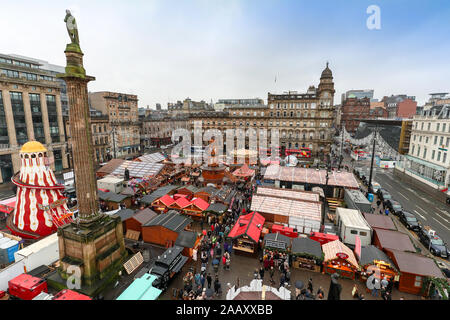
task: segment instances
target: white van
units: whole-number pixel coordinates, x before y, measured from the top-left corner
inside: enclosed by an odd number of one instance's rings
[[[371,244],[372,238],[372,229],[364,218],[359,210],[339,207],[336,210],[336,222],[339,236],[342,242],[352,248],[356,247],[355,246],[355,236],[358,235],[361,241],[361,246],[366,246]]]

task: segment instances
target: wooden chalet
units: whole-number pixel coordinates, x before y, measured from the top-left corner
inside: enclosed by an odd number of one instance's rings
[[[127,230],[131,230],[138,231],[142,236],[142,226],[149,222],[149,221],[157,216],[157,213],[152,210],[149,208],[145,208],[145,209],[137,211],[129,218],[125,221],[126,229]]]
[[[183,208],[183,213],[191,216],[194,218],[198,219],[202,219],[204,215],[203,213],[208,209],[209,205],[207,202],[200,198],[195,198],[190,201],[188,205]]]
[[[163,246],[170,247],[174,244],[178,237],[181,232],[185,230],[189,230],[189,226],[190,226],[193,220],[188,217],[184,216],[173,210],[171,210],[165,214],[158,215],[142,226],[142,237],[145,242]]]

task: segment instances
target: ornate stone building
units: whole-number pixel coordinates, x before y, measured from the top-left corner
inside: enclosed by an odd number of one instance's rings
[[[109,117],[109,125],[111,128],[111,150],[113,158],[130,157],[138,154],[140,150],[140,126],[138,112],[138,99],[136,95],[112,92],[103,92],[97,92],[89,93],[89,98],[92,108],[100,111]]]
[[[172,133],[174,129],[182,128],[190,130],[189,118],[189,114],[181,114],[173,115],[155,112],[141,119],[141,129],[140,133],[141,143],[141,151],[153,147],[159,147],[165,145],[171,144]]]
[[[19,154],[20,146],[30,140],[35,140],[44,144],[48,151],[52,169],[57,172],[67,168],[66,147],[61,102],[61,86],[55,77],[48,71],[41,69],[42,65],[34,60],[0,54],[0,178],[0,182],[8,182],[14,173],[20,170],[20,158]]]
[[[280,145],[286,148],[298,148],[302,147],[311,148],[313,156],[321,158],[330,152],[334,130],[334,86],[332,73],[327,64],[321,76],[318,88],[311,86],[305,94],[300,94],[296,92],[288,92],[281,94],[274,94],[268,93],[268,105],[259,104],[253,105],[235,105],[226,109],[222,112],[210,112],[190,113],[189,118],[190,128],[193,133],[194,121],[202,121],[203,130],[212,129],[221,129],[224,135],[226,129],[236,129],[240,128],[245,130],[249,128],[268,130],[268,140],[270,144],[270,129],[278,129],[280,133]]]

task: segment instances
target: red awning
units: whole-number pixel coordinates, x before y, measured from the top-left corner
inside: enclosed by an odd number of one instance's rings
[[[241,215],[238,220],[227,236],[234,239],[245,235],[252,239],[256,243],[258,243],[265,220],[265,218],[256,212],[252,212],[246,215]]]

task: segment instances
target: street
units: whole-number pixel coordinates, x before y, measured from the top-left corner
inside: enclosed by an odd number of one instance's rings
[[[393,198],[401,204],[405,210],[415,214],[418,220],[422,222],[423,225],[427,225],[437,232],[444,242],[450,243],[450,217],[449,208],[443,204],[433,200],[429,196],[416,191],[412,185],[397,181],[393,175],[393,169],[385,169],[377,168],[374,180],[376,181],[393,196]]]

